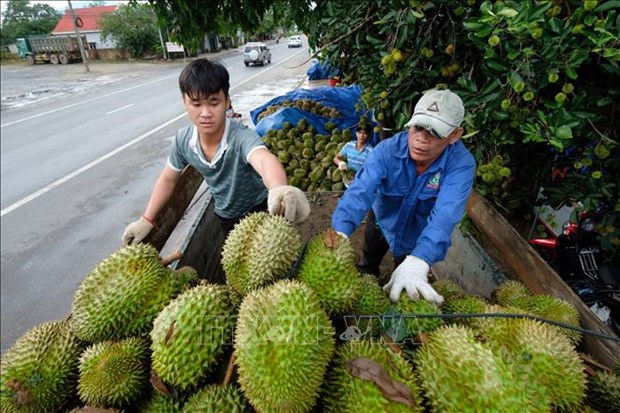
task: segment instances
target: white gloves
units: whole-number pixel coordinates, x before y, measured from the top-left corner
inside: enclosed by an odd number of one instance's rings
[[[122,238],[124,245],[137,244],[141,242],[150,232],[154,227],[153,223],[143,217],[142,216],[139,220],[132,223],[127,226],[123,234]]]
[[[346,162],[344,161],[340,161],[338,164],[338,169],[342,171],[344,171],[348,170],[348,166]]]
[[[409,297],[413,300],[418,300],[422,296],[425,300],[440,305],[444,302],[444,298],[434,290],[428,282],[429,265],[424,261],[414,256],[408,255],[405,259],[394,271],[389,282],[383,288],[385,292],[389,291],[391,301],[396,303],[399,299],[402,291],[406,290]]]
[[[281,215],[288,220],[294,223],[301,223],[306,220],[310,213],[310,206],[305,194],[300,189],[293,186],[285,185],[272,188],[268,191],[268,212],[274,215]]]
[[[349,238],[345,233],[338,231],[336,231],[337,234],[345,239],[348,239]]]

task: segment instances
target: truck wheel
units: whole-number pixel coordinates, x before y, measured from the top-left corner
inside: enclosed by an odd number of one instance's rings
[[[50,62],[55,65],[59,63],[59,59],[57,55],[55,54],[51,54],[50,57]]]
[[[58,59],[61,64],[65,65],[69,63],[69,60],[66,55],[61,53],[61,54],[58,55]]]
[[[34,65],[35,61],[34,57],[32,55],[28,55],[27,57],[26,55],[26,60],[30,65]]]

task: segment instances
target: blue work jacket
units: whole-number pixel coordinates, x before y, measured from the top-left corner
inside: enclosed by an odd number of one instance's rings
[[[405,130],[379,143],[340,200],[332,217],[332,228],[350,236],[360,224],[368,210],[372,207],[380,227],[394,256],[414,255],[431,265],[444,259],[450,244],[451,232],[462,217],[473,185],[475,174],[475,159],[460,140],[448,146],[444,151],[424,173],[417,175],[415,162],[410,156],[408,146],[408,134]]]

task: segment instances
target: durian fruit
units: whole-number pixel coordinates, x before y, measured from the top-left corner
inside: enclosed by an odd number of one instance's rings
[[[454,299],[444,302],[441,308],[442,312],[449,314],[477,314],[486,312],[487,306],[488,304],[484,298],[476,296],[468,296]],[[456,317],[447,319],[447,323],[454,323],[464,325],[472,325],[473,317]]]
[[[415,300],[410,299],[406,292],[402,292],[400,298],[393,306],[393,313],[395,316],[389,324],[389,334],[393,340],[399,342],[404,339],[412,339],[423,333],[428,333],[433,331],[443,324],[442,318],[438,317],[431,317],[434,315],[440,315],[441,311],[437,305],[423,299]]]
[[[222,263],[227,279],[227,283],[233,287],[236,292],[242,296],[255,289],[265,285],[285,276],[297,259],[302,247],[301,235],[298,229],[283,217],[269,214],[265,212],[258,212],[250,215],[240,221],[229,234],[225,241],[222,253]]]
[[[106,340],[115,340],[148,333],[153,320],[174,295],[184,288],[180,278],[170,277],[169,270],[162,266],[157,250],[149,244],[137,244],[121,248],[102,261],[82,282],[73,299],[71,323],[80,339],[93,343]]]
[[[463,298],[467,296],[467,294],[459,284],[452,280],[448,279],[438,279],[431,284],[437,293],[444,297],[444,304],[456,299]]]
[[[315,405],[326,368],[333,354],[335,343],[333,327],[318,299],[309,287],[296,280],[280,280],[272,285],[253,291],[246,296],[239,310],[234,344],[238,374],[238,381],[244,394],[254,408],[260,412],[308,412]]]
[[[49,321],[33,327],[21,336],[6,352],[2,357],[0,371],[0,402],[3,413],[21,412],[36,413],[55,411],[73,396],[77,382],[79,357],[84,345],[77,337],[67,321]]]
[[[233,307],[224,286],[204,284],[187,290],[169,303],[155,319],[151,333],[152,369],[159,379],[179,391],[183,391],[197,385],[205,376],[223,351],[225,345],[230,342],[234,321]]]
[[[517,374],[512,364],[496,353],[489,347],[475,340],[474,331],[468,327],[456,325],[444,325],[430,334],[427,341],[415,352],[414,358],[421,387],[431,410],[435,412],[463,412],[467,411],[512,413],[531,412],[550,412],[549,402],[544,396],[543,390]]]
[[[84,407],[72,409],[69,413],[124,413],[120,410],[119,410],[111,408],[106,408],[92,407],[86,406]]]
[[[118,341],[107,341],[96,343],[87,348],[81,355],[79,367],[80,374],[78,386],[78,393],[80,398],[86,405],[96,407],[126,407],[139,399],[143,391],[148,388],[149,378],[149,350],[147,341],[143,338],[132,337]]]
[[[556,329],[550,328],[550,326],[530,319],[524,319],[519,322],[510,342],[505,345],[514,356],[520,369],[526,372],[532,382],[537,382],[539,386],[544,388],[551,405],[561,410],[577,407],[582,403],[585,395],[586,380],[583,363],[569,340]]]
[[[576,308],[569,302],[553,296],[542,294],[531,297],[522,308],[532,314],[541,318],[563,323],[578,328],[580,324],[579,314]],[[554,326],[560,331],[567,336],[573,345],[577,345],[581,338],[581,333],[576,330]]]
[[[598,371],[590,377],[587,386],[587,393],[586,400],[587,404],[601,412],[617,413],[620,412],[620,376],[614,372]]]
[[[158,392],[153,392],[152,396],[148,400],[143,403],[141,403],[138,409],[138,413],[181,413],[183,410],[183,402],[179,400],[162,394]]]
[[[172,285],[175,291],[182,292],[191,287],[197,285],[199,281],[199,277],[197,271],[193,267],[189,266],[184,266],[180,268],[175,270],[169,270],[169,278]]]
[[[238,388],[232,385],[217,385],[213,384],[205,387],[199,390],[193,395],[188,400],[184,406],[183,413],[242,413],[248,411],[247,405]]]
[[[356,315],[363,315],[374,316],[370,318],[360,318],[353,321],[358,327],[363,335],[377,337],[382,333],[384,322],[382,315],[387,314],[391,306],[390,300],[379,284],[376,276],[369,274],[363,274],[360,278],[362,286],[362,291],[357,302],[354,303],[352,313]]]
[[[314,236],[310,240],[297,277],[313,290],[328,313],[339,314],[350,312],[362,293],[363,286],[360,279],[360,275],[355,265],[355,252],[349,240],[337,234],[334,230],[330,228],[322,233]]]
[[[325,412],[342,413],[371,413],[424,412],[420,390],[416,382],[413,367],[402,354],[390,350],[377,341],[361,340],[352,340],[342,345],[337,352],[333,365],[327,376],[324,388],[325,395],[323,400]],[[374,380],[380,380],[380,383],[388,383],[392,391],[387,393],[401,397],[388,397]],[[372,373],[368,375],[363,373]]]
[[[533,295],[533,294],[525,285],[518,281],[514,280],[506,280],[497,287],[494,292],[495,302],[500,305],[506,307],[513,307],[522,308]]]

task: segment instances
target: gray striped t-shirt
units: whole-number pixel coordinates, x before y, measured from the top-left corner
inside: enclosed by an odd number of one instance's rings
[[[264,201],[267,196],[267,190],[260,176],[248,162],[248,157],[254,149],[265,146],[260,137],[251,129],[239,122],[227,119],[226,128],[215,155],[211,162],[207,161],[202,151],[198,138],[197,130],[193,124],[188,125],[178,131],[173,141],[168,160],[168,165],[173,169],[179,171],[190,165],[200,172],[208,185],[215,203],[214,211],[222,218],[230,219],[242,216],[254,207]]]

